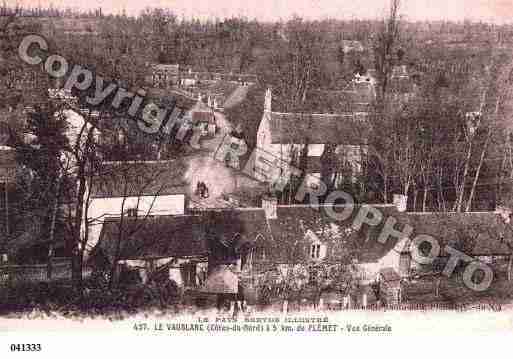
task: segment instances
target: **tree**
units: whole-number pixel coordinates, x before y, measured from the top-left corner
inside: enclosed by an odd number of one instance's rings
[[[400,0],[391,0],[388,16],[380,22],[374,41],[374,61],[378,77],[379,85],[378,101],[384,101],[388,93],[388,86],[394,63],[394,58],[395,48],[398,42],[400,34]],[[380,107],[384,106],[382,103]]]
[[[26,127],[15,143],[19,160],[24,167],[30,171],[31,175],[30,183],[26,184],[27,197],[24,202],[19,204],[26,212],[36,216],[41,224],[41,232],[37,234],[41,238],[48,238],[48,279],[52,276],[51,262],[56,241],[56,229],[58,225],[58,213],[62,194],[63,168],[66,164],[62,162],[62,149],[68,147],[68,140],[66,136],[67,124],[61,111],[56,108],[54,104],[48,102],[46,107],[36,107],[35,111],[30,116]]]
[[[373,127],[375,133],[371,142],[371,155],[373,159],[373,167],[381,179],[382,183],[382,195],[384,203],[388,203],[390,190],[389,187],[393,170],[394,161],[395,143],[392,139],[395,128],[394,124],[395,108],[391,101],[391,95],[389,92],[389,83],[393,67],[393,54],[400,35],[399,31],[400,21],[399,15],[400,5],[400,0],[391,0],[389,14],[379,24],[377,31],[374,36],[374,42],[373,46],[374,54],[374,63],[377,75],[378,88],[376,101],[372,118]],[[403,179],[407,180],[408,175]]]

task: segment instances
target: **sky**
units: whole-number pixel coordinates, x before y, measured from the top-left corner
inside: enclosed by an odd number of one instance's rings
[[[255,18],[265,21],[271,21],[289,18],[294,15],[298,15],[304,18],[314,19],[337,18],[347,19],[353,18],[372,18],[381,17],[388,5],[388,0],[6,0],[10,4],[19,3],[27,6],[50,5],[86,9],[96,8],[101,6],[104,12],[113,13],[121,13],[124,9],[127,14],[136,14],[146,7],[163,7],[171,9],[179,16],[204,18],[221,18],[233,16],[244,16],[251,19]],[[408,20],[452,20],[457,21],[466,19],[500,23],[508,23],[513,22],[513,0],[402,0],[402,13]]]

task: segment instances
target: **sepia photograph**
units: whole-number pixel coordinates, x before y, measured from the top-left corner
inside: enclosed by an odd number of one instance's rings
[[[407,333],[513,332],[513,2],[509,0],[362,0],[358,2],[343,0],[235,1],[133,0],[3,0],[0,6],[0,335],[51,330],[113,332],[142,336],[225,335],[233,337],[269,334],[282,336],[381,337]],[[44,341],[19,340],[4,343],[7,354],[45,351]]]

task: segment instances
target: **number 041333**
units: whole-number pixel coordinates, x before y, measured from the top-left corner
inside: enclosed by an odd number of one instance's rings
[[[41,344],[11,344],[10,347],[11,352],[37,352],[42,350],[42,348]]]

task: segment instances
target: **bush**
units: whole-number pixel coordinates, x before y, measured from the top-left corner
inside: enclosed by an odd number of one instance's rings
[[[54,307],[76,302],[81,296],[74,291],[69,281],[57,281],[52,283],[40,282],[12,282],[4,284],[0,288],[0,304],[1,312],[12,312],[29,310],[34,308],[53,309]]]
[[[76,292],[69,281],[61,282],[16,282],[0,285],[0,315],[15,312],[25,312],[37,309],[47,312],[56,311],[65,315],[80,314],[102,315],[116,313],[122,311],[134,312],[141,309],[147,309],[159,306],[160,307],[176,304],[180,296],[180,291],[174,282],[168,280],[161,283],[151,282],[149,286],[136,283],[127,284],[110,289],[107,280],[101,276],[83,281],[83,291]]]

